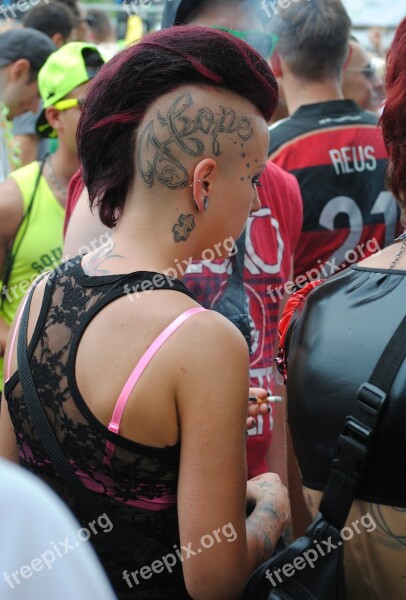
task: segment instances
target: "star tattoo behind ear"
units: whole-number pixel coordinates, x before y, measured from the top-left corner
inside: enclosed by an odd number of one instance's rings
[[[181,214],[179,218],[177,223],[173,226],[172,230],[174,237],[175,242],[179,242],[186,241],[195,227],[195,223],[194,216],[191,214],[185,215],[187,214]]]

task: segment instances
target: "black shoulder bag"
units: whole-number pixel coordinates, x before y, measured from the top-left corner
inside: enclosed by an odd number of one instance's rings
[[[273,556],[255,571],[246,585],[242,600],[345,600],[345,587],[343,561],[343,542],[339,532],[344,526],[353,501],[356,484],[369,456],[388,396],[394,380],[406,356],[406,316],[401,323],[388,343],[375,368],[368,382],[361,385],[358,391],[355,411],[353,415],[347,417],[339,441],[337,457],[334,461],[320,506],[319,513],[303,535],[283,551]]]
[[[51,427],[36,390],[29,365],[27,345],[27,331],[30,307],[33,293],[38,282],[36,282],[29,294],[22,316],[18,336],[17,356],[19,377],[23,392],[25,402],[35,431],[42,444],[44,449],[56,472],[67,486],[72,496],[91,521],[105,514],[113,525],[111,532],[104,532],[112,542],[130,551],[134,557],[135,562],[143,565],[163,556],[165,549],[159,542],[131,528],[119,521],[111,515],[103,504],[87,489],[75,473],[62,451]]]
[[[245,240],[246,230],[244,231],[235,244],[237,252],[232,258],[232,271],[228,279],[224,292],[219,300],[211,308],[229,319],[240,331],[243,335],[247,343],[251,355],[252,352],[251,331],[248,297],[245,292],[243,277],[244,273],[244,264],[246,244]]]

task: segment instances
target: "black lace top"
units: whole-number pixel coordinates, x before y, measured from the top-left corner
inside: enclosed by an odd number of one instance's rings
[[[127,294],[129,289],[148,279],[152,284],[155,273],[141,272],[123,275],[89,277],[84,274],[78,258],[63,265],[53,272],[47,285],[39,318],[29,348],[30,365],[38,394],[63,452],[78,475],[89,489],[94,492],[114,518],[161,542],[170,552],[179,542],[177,511],[177,488],[180,450],[179,446],[156,448],[136,443],[111,432],[92,414],[81,396],[76,384],[74,369],[76,353],[81,336],[93,317],[110,302]],[[116,545],[106,545],[101,533],[90,536],[119,599],[154,598],[180,599],[189,598],[183,580],[180,560],[171,574],[167,569],[146,579],[130,574],[139,568],[128,551]],[[50,463],[33,429],[25,404],[17,371],[5,385],[5,394],[16,436],[21,464],[42,478],[69,504],[84,527],[90,520],[82,514]],[[159,289],[172,289],[183,292],[193,297],[180,281],[168,279],[163,285],[161,277]],[[115,443],[115,452],[110,465],[103,463],[107,439]]]

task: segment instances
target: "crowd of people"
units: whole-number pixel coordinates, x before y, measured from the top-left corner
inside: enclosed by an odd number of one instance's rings
[[[384,78],[375,70],[373,53],[358,40],[341,0],[297,1],[269,17],[258,0],[175,0],[165,3],[161,28],[128,45],[118,44],[109,18],[99,10],[86,11],[74,0],[49,0],[35,5],[0,35],[0,335],[0,456],[29,470],[35,477],[2,460],[0,502],[0,598],[58,597],[229,600],[241,598],[247,581],[256,568],[302,533],[316,514],[337,455],[344,425],[356,409],[358,389],[368,381],[379,358],[403,318],[401,299],[406,268],[406,179],[406,19],[399,26],[387,56]],[[362,470],[347,525],[368,517],[375,527],[344,542],[346,597],[402,600],[406,595],[406,522],[404,365],[400,367],[387,398],[373,450]],[[81,549],[64,558],[57,542],[75,537]],[[28,540],[24,550],[14,530]]]

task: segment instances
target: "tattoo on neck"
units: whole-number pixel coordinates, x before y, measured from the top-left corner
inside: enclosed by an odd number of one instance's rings
[[[179,218],[177,223],[172,227],[172,231],[174,236],[174,239],[177,243],[186,241],[195,227],[195,222],[193,214],[181,214]]]
[[[247,141],[253,136],[253,129],[249,118],[244,116],[238,116],[234,110],[219,105],[219,110],[216,114],[208,107],[199,109],[193,119],[185,114],[194,104],[191,92],[185,92],[174,101],[165,117],[158,111],[157,118],[150,121],[141,133],[137,145],[137,166],[142,178],[151,188],[154,184],[156,179],[171,190],[186,188],[189,179],[188,172],[184,165],[173,153],[175,150],[183,152],[186,157],[201,157],[206,150],[206,146],[201,139],[192,136],[200,133],[211,137],[211,151],[216,157],[222,153],[219,138],[220,134],[236,134],[240,140]],[[152,158],[145,158],[152,150],[154,154]],[[157,130],[162,135],[158,137]]]
[[[103,246],[96,251],[91,258],[87,262],[83,264],[83,269],[86,275],[91,276],[96,276],[109,275],[113,273],[110,270],[101,268],[102,264],[107,260],[114,258],[124,258],[124,256],[112,253],[116,244],[110,244],[107,246]]]

